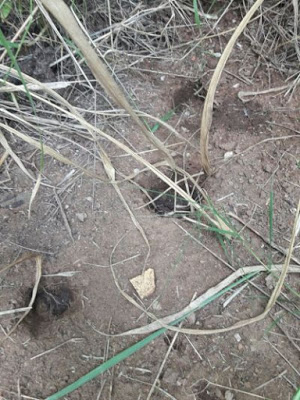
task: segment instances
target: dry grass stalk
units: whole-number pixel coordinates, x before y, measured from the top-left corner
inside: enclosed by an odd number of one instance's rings
[[[30,311],[35,301],[39,284],[42,274],[42,257],[39,255],[26,254],[17,260],[5,267],[0,270],[0,273],[26,260],[31,258],[35,258],[36,264],[36,272],[35,283],[32,292],[30,301],[26,310],[22,316],[14,326],[6,335],[3,339],[0,340],[0,343],[4,342],[17,328],[22,321],[23,321]]]
[[[12,157],[12,158],[23,172],[26,175],[32,180],[34,180],[34,178],[28,171],[25,167],[23,163],[20,159],[15,153],[10,146],[3,133],[1,131],[0,134],[0,143],[3,147],[6,153]],[[5,129],[6,127],[5,123],[0,125]]]
[[[147,311],[121,288],[117,280],[112,264],[112,256],[118,244],[113,249],[110,259],[110,263],[111,269],[116,286],[120,292],[129,302],[152,318],[155,321],[146,326],[125,332],[119,335],[147,334],[163,327],[176,332],[193,335],[203,335],[223,333],[240,328],[262,320],[267,316],[275,304],[281,292],[287,272],[300,273],[300,266],[290,266],[290,260],[291,260],[297,234],[300,215],[300,200],[299,200],[297,209],[288,253],[284,264],[271,267],[267,272],[280,271],[280,275],[276,285],[263,312],[259,315],[245,320],[242,320],[229,327],[217,329],[211,329],[203,330],[195,329],[179,328],[169,325],[172,322],[195,310],[198,307],[206,300],[226,287],[227,287],[237,279],[249,273],[266,271],[266,267],[262,265],[251,267],[243,267],[236,271],[216,286],[210,289],[205,293],[191,303],[181,311],[170,316],[165,317],[161,319],[157,319],[154,314]]]
[[[97,80],[108,94],[116,103],[127,111],[139,127],[146,138],[165,155],[169,162],[171,167],[175,168],[175,163],[167,148],[157,139],[153,133],[149,131],[140,119],[129,103],[121,90],[108,71],[104,63],[100,59],[97,53],[87,39],[70,10],[66,5],[63,0],[41,0],[41,2],[59,22],[66,30],[83,55],[89,67]]]
[[[274,304],[275,295],[272,295],[263,313],[255,317],[245,320],[240,321],[229,327],[217,329],[208,329],[204,330],[196,329],[179,328],[169,325],[173,321],[180,318],[196,309],[200,304],[232,283],[237,279],[249,273],[260,272],[266,272],[265,266],[258,265],[257,266],[245,267],[241,268],[232,274],[217,285],[211,288],[205,293],[193,301],[186,307],[182,310],[172,315],[170,315],[161,319],[157,319],[154,314],[146,311],[139,304],[120,288],[115,276],[114,271],[113,273],[116,284],[120,292],[126,299],[153,319],[155,321],[148,325],[118,334],[121,336],[125,335],[146,334],[153,332],[163,327],[176,332],[179,331],[184,334],[197,335],[208,335],[228,332],[246,326],[264,319],[275,303]],[[286,272],[285,271],[286,267],[281,265],[274,265],[270,270],[270,272],[281,272],[281,275],[285,276]],[[299,266],[293,265],[288,270],[289,273],[300,273],[300,269]]]
[[[33,189],[31,195],[29,202],[28,213],[28,218],[29,220],[31,216],[31,212],[32,204],[36,196],[40,186],[42,177],[41,170],[38,175],[38,177],[36,181]]]
[[[32,11],[30,14],[23,23],[14,36],[10,41],[12,43],[14,43],[16,41],[33,19],[33,18],[38,10],[38,9],[37,5]],[[0,62],[2,62],[5,57],[8,51],[4,50],[1,55],[0,58]]]
[[[207,382],[207,384],[206,388],[210,387],[208,386],[213,386],[221,388],[229,391],[243,394],[252,398],[258,399],[267,400],[265,396],[261,396],[253,393],[238,389],[234,388],[230,386],[229,387],[212,382],[204,378],[200,380]],[[199,381],[196,382],[199,383]]]
[[[164,153],[171,167],[175,169],[175,164],[167,148],[156,138],[152,132],[149,132],[136,113],[132,108],[126,99],[123,93],[110,75],[102,61],[99,58],[96,52],[89,43],[73,15],[69,9],[62,0],[51,1],[43,0],[42,3],[55,17],[65,28],[84,56],[89,66],[96,78],[113,100],[127,111],[142,130],[143,134],[161,151]],[[115,174],[114,169],[107,155],[103,149],[99,148],[102,160],[105,170],[109,177],[122,202],[129,213],[134,224],[141,234],[148,248],[148,252],[145,262],[146,263],[150,253],[150,247],[146,236],[143,229],[131,211],[120,190],[115,182]],[[55,152],[46,146],[42,149],[40,143],[25,135],[21,134],[24,140],[32,144],[47,154],[51,153],[57,157],[60,156]],[[184,198],[188,198],[189,203],[192,200],[188,194],[176,185],[176,189]],[[40,184],[40,179],[38,179],[31,197],[30,207]],[[211,217],[207,216],[212,222],[223,228],[227,229],[222,220],[214,221]],[[156,174],[161,176],[166,181],[174,185],[172,181],[158,170],[156,170]],[[95,140],[95,128],[90,125],[86,126]],[[73,116],[80,118],[78,114],[73,111]],[[130,152],[134,157],[138,157],[134,152]],[[14,131],[20,138],[20,132]],[[148,164],[149,167],[152,171],[154,167]],[[120,141],[115,142],[120,146]],[[139,158],[144,163],[145,159]],[[65,158],[66,163],[71,163]],[[68,24],[64,23],[68,20]],[[129,152],[129,148],[125,149]]]
[[[255,12],[260,7],[264,0],[256,0],[256,1],[240,23],[234,32],[231,38],[227,44],[213,74],[209,87],[205,101],[204,106],[201,123],[200,147],[201,163],[204,169],[208,173],[210,173],[210,164],[209,160],[208,151],[209,131],[211,126],[212,120],[213,107],[216,89],[220,79],[222,73],[226,63],[235,44],[238,38],[248,23]]]
[[[52,103],[48,98],[43,97],[34,92],[32,93],[32,97],[48,105],[69,118],[78,122],[90,133],[95,141],[97,137],[103,137],[124,151],[146,167],[175,191],[180,196],[193,206],[197,210],[201,211],[202,215],[212,224],[217,227],[230,234],[231,230],[218,216],[212,217],[204,210],[200,204],[196,203],[190,195],[157,168],[120,141],[104,132],[86,121],[69,102],[64,99],[48,86],[45,86],[38,81],[24,74],[23,77],[27,81],[37,85],[40,84],[44,91],[57,101]],[[38,149],[43,150],[44,154],[47,154],[68,165],[78,168],[88,176],[98,179],[104,182],[106,180],[94,174],[94,173],[78,165],[46,145],[41,146],[40,142],[21,132],[9,126],[0,123],[0,127],[2,127]],[[108,183],[113,183],[117,184],[118,182],[114,180],[113,167],[107,155],[104,158],[104,151],[100,149],[103,164],[106,171],[109,175]],[[203,196],[207,200],[207,195],[193,178],[187,172],[176,166],[177,171],[188,179]],[[21,118],[8,112],[7,110],[1,109],[2,113],[28,126],[34,131],[39,131],[38,127],[33,125]],[[10,69],[11,76],[17,76],[17,71]],[[0,70],[7,71],[8,67],[0,66]],[[57,102],[63,106],[56,105],[56,102]]]
[[[150,390],[147,396],[146,400],[150,400],[154,391],[155,390],[160,378],[166,363],[172,349],[177,339],[179,332],[176,332],[170,344],[163,360],[161,364],[157,374],[154,380]],[[181,326],[183,324],[180,324],[180,328]]]

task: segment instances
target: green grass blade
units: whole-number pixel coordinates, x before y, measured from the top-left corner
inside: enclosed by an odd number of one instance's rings
[[[71,384],[67,386],[61,390],[47,398],[46,400],[57,400],[79,388],[80,387],[103,373],[114,366],[132,355],[136,352],[140,350],[151,342],[167,330],[166,328],[162,328],[155,332],[154,332],[135,344],[121,352],[94,369]],[[256,275],[258,273],[251,273],[243,277],[204,301],[197,309],[199,309],[218,298],[231,289]],[[183,320],[190,314],[196,310],[196,309],[192,311],[172,322],[170,325],[175,325]]]
[[[7,41],[0,27],[0,42],[6,50],[8,55],[10,58],[12,65],[17,71],[20,79],[24,87],[27,96],[31,105],[34,115],[36,111],[34,102],[32,97],[29,91],[28,91],[26,83],[24,79],[21,71],[17,62],[17,57],[25,41],[27,35],[29,31],[32,21],[30,21],[25,28],[24,32],[19,43]],[[41,151],[40,158],[40,172],[42,172],[44,168],[44,157],[43,138],[40,134]],[[29,8],[29,12],[32,13],[33,7],[33,0],[30,0]],[[16,48],[17,50],[15,55],[11,50],[12,48]]]
[[[18,49],[19,48],[19,44],[18,42],[14,42],[6,41],[6,43],[10,48],[14,48]]]
[[[33,19],[30,19],[32,20],[28,22],[25,28],[24,32],[22,36],[19,44],[17,50],[15,57],[16,59],[19,54],[24,43],[28,33],[33,21]],[[33,0],[30,0],[29,9],[30,14],[32,13],[33,9]]]
[[[57,400],[75,390],[91,380],[95,378],[114,366],[120,362],[124,360],[136,352],[140,350],[165,331],[165,329],[161,329],[155,332],[144,339],[135,344],[129,348],[123,351],[110,359],[83,376],[73,383],[56,393],[47,398],[46,400]]]
[[[278,324],[284,316],[282,315],[281,315],[275,319],[274,320],[269,326],[270,327],[267,327],[265,331],[266,335],[270,335],[268,334],[274,329],[272,328],[277,327]]]
[[[293,397],[292,400],[300,400],[300,387],[299,387]]]
[[[0,27],[0,44],[6,49],[7,53],[10,58],[12,65],[16,70],[23,85],[27,96],[34,113],[35,113],[35,107],[32,96],[28,90],[26,83],[23,77],[22,73],[18,64],[15,56],[11,50],[11,48],[6,39]]]
[[[237,232],[225,230],[219,228],[214,226],[209,226],[208,228],[202,227],[204,228],[200,228],[209,232],[213,232],[217,234],[218,235],[222,235],[229,238],[234,238],[238,239],[239,238],[239,234]]]
[[[4,21],[8,18],[8,17],[11,12],[13,4],[12,1],[8,0],[4,0],[0,5],[0,16],[3,22]]]
[[[217,0],[213,0],[211,3],[209,8],[207,12],[209,14],[213,8]]]
[[[169,111],[164,115],[160,118],[163,122],[165,122],[169,120],[174,114],[175,113],[174,110],[171,110]],[[154,133],[159,129],[161,125],[160,123],[156,123],[151,129],[151,132]]]
[[[193,0],[194,16],[195,21],[196,25],[198,25],[200,28],[201,23],[199,15],[198,6],[197,0]]]
[[[69,39],[68,38],[64,38],[65,41],[68,45],[75,53],[75,55],[79,57],[82,60],[84,60],[84,57],[77,46]]]

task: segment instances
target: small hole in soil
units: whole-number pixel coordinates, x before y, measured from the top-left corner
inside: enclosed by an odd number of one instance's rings
[[[187,104],[191,101],[196,99],[199,98],[202,100],[204,100],[206,96],[207,92],[204,86],[201,81],[202,80],[196,80],[198,81],[193,81],[195,82],[190,81],[186,83],[178,89],[175,92],[173,96],[173,103],[176,110],[181,112],[186,104]]]
[[[71,304],[74,300],[73,291],[66,286],[60,285],[53,287],[48,287],[42,286],[38,289],[32,309],[24,321],[33,337],[36,338],[43,334],[48,334],[52,331],[49,327],[56,319],[61,317],[64,313],[68,311],[71,306]],[[33,289],[32,288],[27,291],[26,296],[26,306],[31,298]]]
[[[50,66],[51,71],[56,75],[58,72],[58,65],[56,64],[52,66]]]
[[[147,190],[149,198],[153,201],[149,204],[149,208],[159,215],[164,216],[172,216],[179,217],[194,211],[192,210],[193,206],[189,202],[179,195],[172,189],[168,186],[164,184],[158,184],[157,186],[153,185],[150,189]],[[175,181],[175,175],[171,178],[173,182],[176,182],[178,186],[182,189],[198,204],[201,200],[201,195],[197,189],[195,188],[193,184],[189,183],[181,177],[177,175],[177,179]]]
[[[42,317],[46,314],[54,316],[60,316],[69,309],[70,306],[73,299],[73,295],[70,289],[64,286],[61,286],[51,289],[43,287],[38,290],[32,311],[38,316]],[[33,290],[30,288],[30,297]]]
[[[176,350],[180,351],[184,350],[184,346],[182,341],[181,339],[177,339],[173,345],[172,350]],[[170,334],[166,334],[163,339],[165,343],[168,347],[170,346],[173,339],[173,336]]]

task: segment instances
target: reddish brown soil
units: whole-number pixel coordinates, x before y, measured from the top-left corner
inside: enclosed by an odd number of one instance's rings
[[[150,321],[121,295],[114,282],[109,265],[111,254],[117,244],[112,260],[120,287],[132,296],[136,296],[128,280],[141,273],[147,248],[112,186],[80,175],[60,197],[73,237],[71,241],[51,187],[42,187],[34,201],[31,219],[26,216],[33,183],[11,162],[8,176],[2,167],[1,181],[8,179],[0,190],[0,219],[1,265],[5,266],[27,251],[43,254],[43,276],[40,284],[41,290],[68,293],[66,312],[56,314],[46,301],[26,319],[10,337],[0,344],[0,399],[18,399],[18,391],[27,398],[45,398],[74,381],[117,353],[138,341],[141,337],[104,337],[101,332],[117,334]],[[270,192],[274,191],[274,243],[287,249],[300,192],[299,89],[288,103],[282,92],[259,96],[244,104],[237,98],[238,91],[253,91],[283,85],[284,81],[274,71],[270,71],[270,82],[263,66],[251,77],[257,59],[251,54],[245,62],[244,53],[236,46],[218,87],[209,144],[210,158],[215,169],[214,173],[202,180],[202,185],[214,203],[227,213],[232,212],[267,238],[269,234],[268,207]],[[280,328],[273,325],[273,319],[269,317],[260,322],[234,332],[207,336],[191,336],[179,335],[165,365],[151,399],[173,398],[185,400],[250,399],[248,395],[221,387],[207,386],[205,380],[274,400],[285,400],[292,397],[300,378],[291,366],[299,369],[299,354]],[[156,291],[143,304],[159,317],[173,313],[187,305],[195,293],[200,295],[230,274],[231,270],[182,231],[177,223],[235,268],[257,264],[256,259],[234,242],[227,243],[227,258],[215,234],[200,231],[190,224],[179,219],[162,217],[144,207],[145,195],[131,183],[120,184],[123,195],[145,231],[151,247],[151,252],[147,266],[155,269]],[[159,117],[176,105],[176,115],[168,122],[195,147],[179,145],[174,147],[176,161],[192,173],[199,172],[199,129],[203,100],[194,95],[196,81],[203,75],[202,66],[207,73],[200,82],[207,87],[216,59],[196,51],[182,61],[145,61],[126,73],[125,86],[133,91],[140,109]],[[123,362],[66,397],[70,399],[146,399],[174,333],[168,333]],[[197,312],[184,326],[203,328],[224,327],[262,312],[267,299],[249,284],[225,309],[223,304],[228,294]],[[1,274],[1,310],[25,306],[35,278],[35,263],[29,260]],[[273,318],[280,318],[280,325],[299,344],[299,315],[292,316],[277,305],[271,313]],[[150,150],[149,146],[128,120],[119,119],[114,125],[138,151]],[[266,263],[271,255],[274,262],[282,262],[284,256],[269,248],[259,237],[245,229],[244,233],[255,251]],[[46,157],[44,174],[49,184],[56,187],[71,169]],[[116,169],[127,175],[142,167],[109,145],[105,145]],[[159,186],[158,179],[148,172],[136,178],[136,183],[147,189]],[[61,151],[82,164],[93,162],[71,145]],[[0,340],[17,321],[2,316]],[[299,276],[287,277],[287,284],[299,291]],[[270,294],[263,275],[253,282]],[[153,152],[145,155],[150,162],[161,161],[161,155]],[[77,271],[72,277],[46,276],[66,271]],[[286,290],[285,306],[292,307],[293,296]],[[84,96],[82,107],[92,106],[94,100]],[[169,135],[161,128],[157,133],[162,141]],[[253,85],[246,85],[240,75],[251,79]],[[233,157],[224,162],[224,154],[233,151]],[[40,356],[36,356],[62,344],[59,348]],[[217,40],[213,44],[215,52],[220,51]],[[96,171],[105,176],[99,163]],[[180,141],[171,137],[168,144]],[[243,227],[232,219],[238,230]],[[294,255],[300,257],[299,246]],[[280,140],[289,134],[295,137]],[[242,65],[244,71],[237,77]],[[33,162],[28,157],[27,166]]]

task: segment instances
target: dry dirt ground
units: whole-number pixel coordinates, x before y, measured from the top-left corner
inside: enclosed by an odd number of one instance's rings
[[[7,316],[1,318],[0,371],[0,399],[42,399],[63,388],[119,352],[140,340],[140,336],[121,337],[103,336],[102,331],[112,335],[149,323],[149,318],[126,300],[116,287],[109,264],[111,259],[120,287],[133,297],[137,298],[129,279],[141,273],[147,248],[113,187],[76,172],[70,175],[71,168],[46,156],[43,180],[28,220],[28,205],[33,183],[9,158],[1,168],[0,209],[1,267],[5,266],[27,252],[42,255],[42,278],[35,308],[8,339],[4,337],[18,320]],[[282,91],[256,96],[244,104],[238,97],[238,91],[253,91],[285,85],[284,78],[266,65],[257,66],[257,56],[252,52],[246,40],[241,37],[228,62],[217,91],[208,152],[216,171],[210,176],[200,175],[200,181],[215,205],[227,215],[234,214],[260,233],[260,237],[231,217],[232,224],[248,238],[252,248],[264,261],[283,262],[284,255],[268,246],[263,239],[269,237],[268,205],[271,191],[274,195],[274,243],[287,250],[300,191],[299,94],[297,89],[289,102]],[[203,400],[290,399],[299,384],[299,311],[296,294],[285,288],[280,300],[283,307],[276,305],[269,316],[262,321],[236,331],[208,336],[178,335],[157,382],[151,399]],[[142,302],[144,307],[159,317],[171,314],[187,305],[195,294],[200,295],[233,272],[221,260],[225,260],[234,268],[257,264],[256,258],[233,241],[226,242],[226,253],[215,234],[203,231],[183,219],[161,215],[144,206],[148,198],[140,188],[161,190],[161,185],[152,173],[139,174],[134,182],[121,183],[121,191],[146,233],[152,250],[146,266],[155,270],[156,291]],[[200,84],[207,87],[218,58],[208,54],[208,50],[219,53],[228,39],[220,37],[205,44],[205,50],[197,48],[181,61],[179,52],[174,52],[173,61],[149,58],[119,72],[119,78],[140,109],[158,117],[176,106],[176,113],[169,121],[189,144],[170,136],[163,127],[155,135],[170,145],[177,163],[193,174],[200,172],[199,151],[199,130],[203,99],[195,94]],[[68,395],[65,399],[146,399],[174,336],[174,332],[168,332],[117,366]],[[264,293],[249,284],[224,308],[224,302],[231,292],[193,314],[181,327],[212,328],[228,326],[239,320],[257,315],[263,311],[270,293],[270,282],[263,273],[253,281]],[[34,260],[27,260],[1,274],[1,311],[28,305],[35,278]],[[152,149],[126,117],[113,119],[99,115],[95,122],[113,136],[120,132],[124,140],[153,163],[161,160],[161,155]],[[63,154],[105,176],[101,163],[94,157],[96,151],[93,143],[70,132],[68,142],[58,137],[45,140]],[[102,91],[91,92],[86,86],[77,84],[73,90],[60,93],[81,109],[93,110],[103,103]],[[49,69],[49,55],[55,57],[53,48],[45,56],[33,49],[36,62],[22,64],[23,71],[45,81],[68,79]],[[102,141],[117,171],[127,175],[142,167],[121,151]],[[33,173],[37,172],[38,156],[29,145],[8,137],[11,146]],[[299,276],[289,274],[286,284],[299,293]],[[94,121],[94,114],[82,111],[86,118]],[[55,275],[68,271],[76,271],[72,276]],[[49,298],[56,296],[60,305],[54,305]],[[300,259],[299,243],[294,255]],[[229,15],[227,22],[229,26],[234,16]],[[82,145],[90,152],[82,152]],[[286,309],[294,310],[293,316]]]

